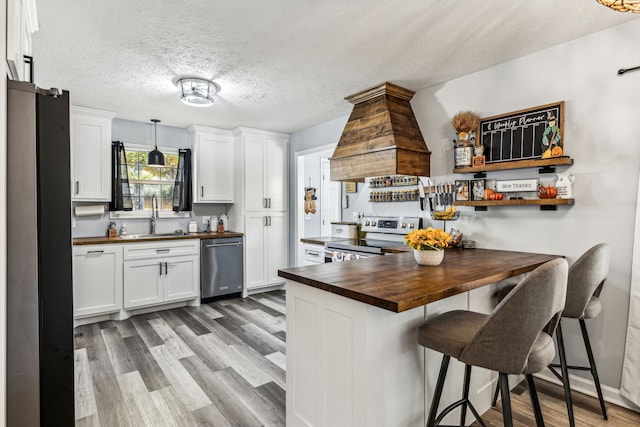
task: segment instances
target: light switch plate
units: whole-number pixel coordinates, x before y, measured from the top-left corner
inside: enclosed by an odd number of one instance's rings
[[[202,223],[205,224],[210,224],[211,220],[211,217],[209,216],[203,216],[202,219]]]

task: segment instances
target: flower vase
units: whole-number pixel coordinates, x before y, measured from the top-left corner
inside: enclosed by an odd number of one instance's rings
[[[415,249],[413,250],[415,261],[420,265],[437,266],[442,262],[444,255],[444,250],[421,250]]]

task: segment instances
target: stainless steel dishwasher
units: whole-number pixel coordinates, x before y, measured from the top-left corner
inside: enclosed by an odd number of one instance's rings
[[[201,299],[242,292],[244,276],[243,273],[243,237],[234,237],[232,238],[225,238],[205,239],[201,240]]]

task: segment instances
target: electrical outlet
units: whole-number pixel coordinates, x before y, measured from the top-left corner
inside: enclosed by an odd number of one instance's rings
[[[203,216],[202,219],[202,223],[205,224],[210,224],[211,220],[211,217],[209,216]]]
[[[358,219],[358,212],[353,212],[352,215],[353,221],[357,221]]]

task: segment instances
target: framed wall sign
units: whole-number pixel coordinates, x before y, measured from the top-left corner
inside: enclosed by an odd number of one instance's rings
[[[488,117],[480,120],[478,135],[480,144],[484,146],[485,163],[493,163],[520,160],[559,157],[564,156],[564,100],[556,103],[544,105],[496,116]]]
[[[520,180],[512,180],[496,181],[496,190],[499,192],[537,192],[539,179],[522,179]]]
[[[345,192],[348,193],[356,193],[357,191],[357,183],[355,182],[345,182],[344,184]]]

